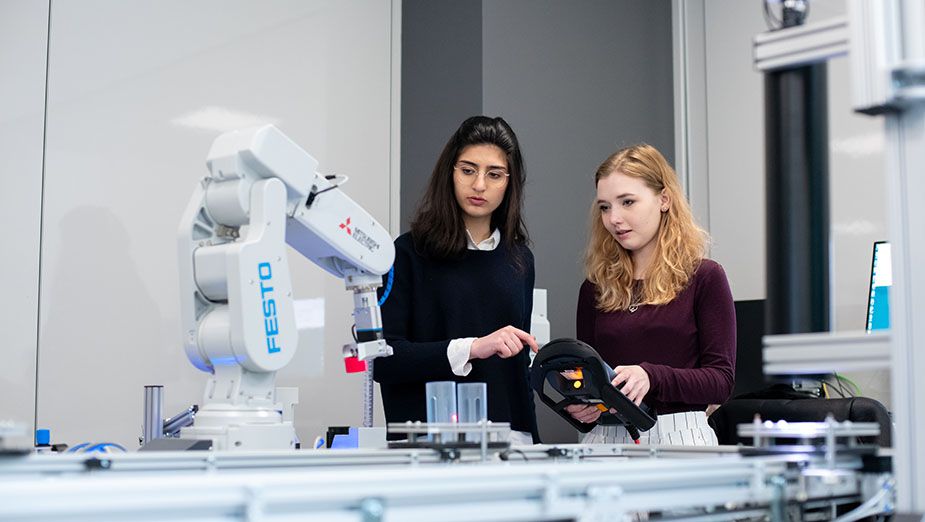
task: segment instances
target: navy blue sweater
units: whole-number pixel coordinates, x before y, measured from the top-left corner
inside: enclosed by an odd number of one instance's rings
[[[387,422],[426,421],[425,383],[430,381],[487,382],[488,419],[495,422],[510,422],[512,430],[530,432],[538,442],[533,395],[528,383],[528,347],[512,358],[502,359],[498,356],[472,361],[472,370],[465,378],[453,374],[447,356],[447,346],[452,339],[485,336],[508,324],[529,332],[535,271],[533,255],[527,247],[520,247],[525,268],[518,270],[508,249],[502,245],[491,251],[468,250],[452,260],[437,260],[416,251],[409,232],[395,239],[396,255],[392,290],[382,309],[385,338],[394,351],[394,355],[375,360],[374,377],[380,385]]]

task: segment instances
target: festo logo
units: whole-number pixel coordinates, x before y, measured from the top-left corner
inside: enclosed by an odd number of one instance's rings
[[[274,289],[272,285],[272,269],[269,262],[263,262],[258,264],[258,274],[260,282],[260,288],[266,340],[267,352],[271,354],[280,352],[281,347],[278,343],[279,326],[277,312],[277,306],[274,297]]]

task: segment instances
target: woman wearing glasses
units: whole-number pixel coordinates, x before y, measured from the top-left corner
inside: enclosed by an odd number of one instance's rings
[[[385,337],[395,354],[375,361],[374,378],[380,385],[387,422],[426,421],[425,382],[446,380],[487,383],[488,420],[511,423],[513,443],[532,443],[537,434],[532,394],[528,382],[528,354],[523,347],[537,350],[536,340],[529,334],[534,280],[534,261],[522,215],[525,170],[516,135],[504,119],[478,116],[465,120],[448,141],[437,160],[427,188],[413,218],[410,231],[395,239],[396,255],[392,285],[382,309]]]
[[[705,258],[706,233],[696,225],[675,173],[658,150],[648,145],[639,145],[620,150],[604,161],[595,174],[596,193],[586,264],[587,279],[580,288],[577,315],[577,337],[597,349],[603,359],[616,368],[615,385],[636,404],[643,402],[657,410],[658,424],[641,436],[641,442],[654,444],[715,445],[717,440],[704,415],[708,405],[724,403],[734,387],[736,334],[734,305],[726,276],[720,264]],[[631,443],[631,439],[622,426],[598,426],[586,436],[585,442]],[[593,423],[601,413],[594,407],[574,406],[568,410],[578,421]]]

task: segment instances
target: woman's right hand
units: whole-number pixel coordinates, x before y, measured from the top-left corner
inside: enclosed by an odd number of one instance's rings
[[[594,405],[582,404],[573,404],[565,407],[566,411],[575,419],[583,423],[593,423],[597,421],[601,414],[601,410]]]
[[[508,358],[516,355],[523,349],[524,345],[529,345],[535,353],[539,348],[534,337],[528,333],[512,326],[508,325],[484,337],[477,338],[471,343],[469,360],[480,359],[486,359],[497,354],[500,358]]]

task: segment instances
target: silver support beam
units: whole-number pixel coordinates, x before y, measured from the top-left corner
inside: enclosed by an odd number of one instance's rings
[[[93,473],[120,474],[155,473],[200,473],[217,474],[247,472],[257,470],[264,472],[286,472],[296,470],[367,467],[383,468],[394,467],[408,469],[424,465],[446,465],[437,450],[421,448],[417,449],[272,451],[163,451],[98,454],[67,453],[58,455],[38,454],[10,457],[0,460],[0,483],[38,477],[46,478]],[[512,461],[569,461],[640,458],[700,459],[714,457],[738,457],[738,446],[695,447],[677,446],[592,444],[544,445],[514,446],[508,452]],[[483,462],[479,449],[463,449],[453,464],[473,464]],[[0,424],[0,436],[4,433]]]
[[[885,114],[885,123],[890,239],[892,243],[893,284],[891,288],[892,387],[895,447],[894,469],[898,493],[898,511],[903,512],[925,512],[925,418],[921,414],[925,405],[925,311],[925,232],[925,93],[925,0],[853,0],[848,4],[852,28],[851,59],[855,109],[866,114]]]
[[[675,150],[674,165],[690,203],[697,222],[709,232],[711,228],[709,208],[709,160],[708,155],[705,14],[705,0],[672,0],[672,14],[675,121]]]
[[[885,124],[890,235],[892,244],[893,284],[891,291],[891,374],[896,447],[894,466],[900,512],[925,512],[925,417],[921,413],[925,407],[925,330],[925,235],[925,130],[925,0],[849,0],[849,17],[758,35],[755,39],[755,67],[762,71],[824,60],[850,52],[854,110],[867,114],[885,114]],[[882,360],[879,346],[874,362]]]
[[[899,113],[886,116],[886,127],[888,154],[890,239],[892,244],[893,282],[890,293],[893,366],[892,377],[893,414],[896,423],[894,470],[899,496],[900,511],[925,512],[925,386],[925,279],[925,147],[925,106],[918,104]]]
[[[845,16],[757,35],[754,39],[754,66],[762,72],[778,69],[792,68],[801,65],[826,61],[833,57],[847,55],[849,46],[848,20]]]
[[[848,4],[850,23],[850,54],[852,103],[856,111],[873,115],[891,109],[893,95],[891,81],[890,64],[895,62],[900,52],[900,35],[895,31],[898,21],[898,4],[892,0],[882,3],[873,3],[867,0],[851,0]]]
[[[249,520],[362,520],[366,521],[413,520],[469,521],[478,520],[573,520],[584,521],[623,520],[637,512],[682,510],[679,514],[693,519],[734,520],[746,513],[761,517],[776,503],[799,499],[805,502],[845,502],[863,498],[861,477],[853,471],[860,463],[851,456],[836,468],[819,468],[820,459],[795,455],[743,459],[732,455],[725,457],[678,459],[649,458],[590,461],[519,461],[482,465],[380,466],[371,465],[270,471],[267,467],[223,473],[184,473],[144,472],[111,474],[105,471],[76,475],[18,477],[0,482],[0,520],[60,521],[65,520]],[[802,461],[810,467],[793,465]]]
[[[839,333],[813,333],[764,336],[763,341],[764,375],[817,375],[835,372],[860,371],[875,369],[889,369],[891,362],[890,334],[886,332],[869,333],[863,332],[841,332]]]

